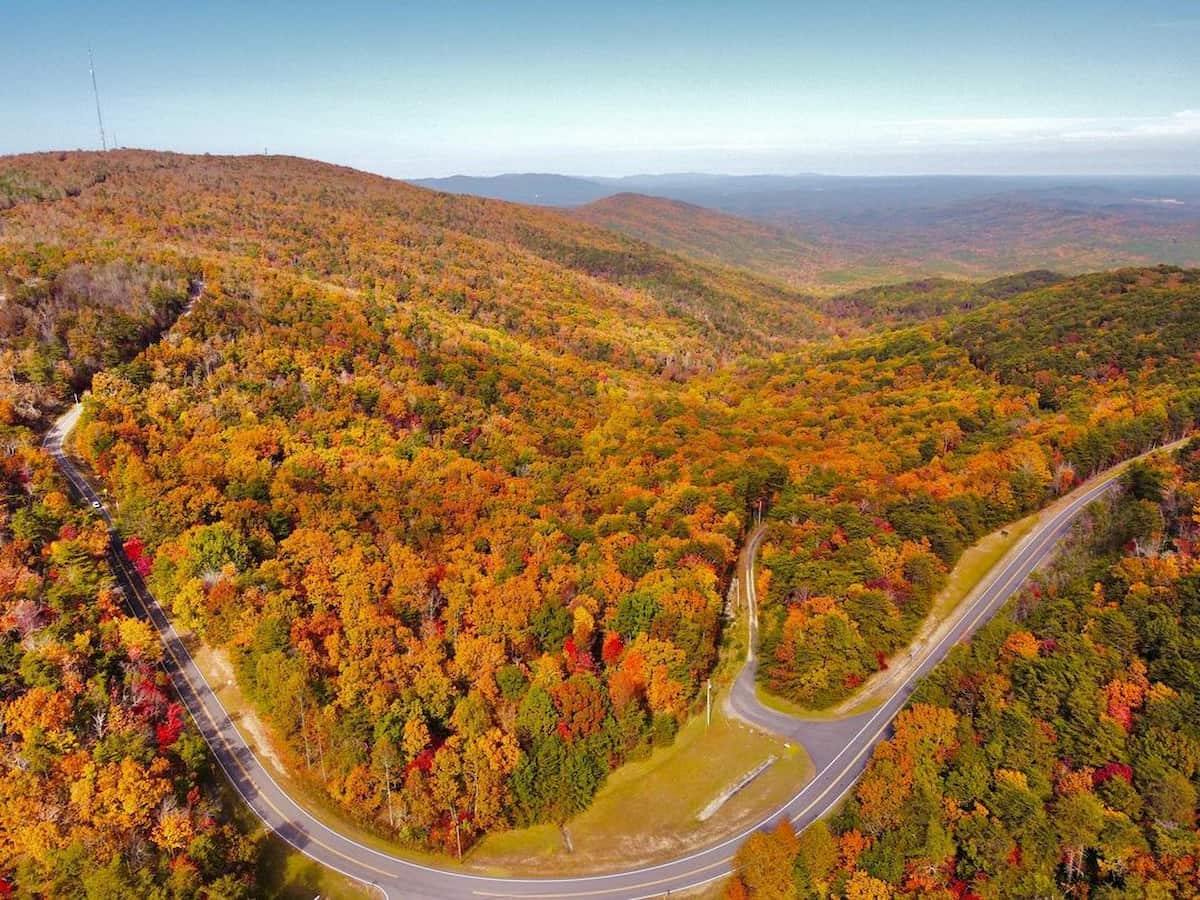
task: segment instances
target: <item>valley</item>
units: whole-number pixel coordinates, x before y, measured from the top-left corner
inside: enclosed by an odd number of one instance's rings
[[[610,179],[512,175],[495,178],[427,179],[416,183],[451,191],[569,209],[574,216],[694,259],[747,268],[800,289],[824,296],[922,278],[981,279],[1044,268],[1069,275],[1127,266],[1166,263],[1195,267],[1200,261],[1200,180],[1195,178],[934,176],[870,177],[808,175],[784,176],[734,176],[681,174]]]

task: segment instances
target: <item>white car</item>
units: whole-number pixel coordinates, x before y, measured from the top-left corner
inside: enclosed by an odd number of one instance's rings
[[[95,509],[101,509],[103,504],[98,500],[93,500],[91,505]]]

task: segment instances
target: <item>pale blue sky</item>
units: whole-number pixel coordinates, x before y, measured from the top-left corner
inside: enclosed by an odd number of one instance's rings
[[[1008,3],[929,0],[850,2],[622,2],[259,3],[35,2],[0,0],[0,153],[99,145],[87,71],[86,46],[93,44],[107,129],[124,145],[191,151],[294,153],[399,176],[541,171],[593,174],[698,170],[733,172],[1200,172],[1200,4],[1193,0],[1062,0]]]

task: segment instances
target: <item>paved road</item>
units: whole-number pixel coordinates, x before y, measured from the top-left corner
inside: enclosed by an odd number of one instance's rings
[[[618,898],[622,900],[657,897],[721,879],[729,874],[733,852],[753,829],[735,834],[715,845],[667,863],[633,870],[567,878],[508,878],[479,875],[451,868],[437,868],[402,859],[356,842],[331,829],[294,802],[252,753],[156,600],[124,554],[110,514],[99,493],[63,450],[63,440],[78,420],[81,408],[78,404],[55,423],[44,443],[77,493],[110,526],[112,568],[134,611],[157,628],[166,650],[164,665],[176,690],[233,786],[252,810],[285,841],[322,864],[376,888],[383,897],[398,898]],[[953,645],[991,617],[1053,549],[1086,505],[1113,487],[1115,480],[1091,482],[1077,490],[1070,501],[1042,522],[1013,559],[1000,568],[954,628],[921,649],[922,660],[888,701],[875,710],[853,718],[827,722],[801,721],[763,707],[754,696],[755,659],[750,658],[731,691],[730,706],[737,715],[754,724],[803,743],[815,763],[816,777],[756,827],[770,825],[787,815],[800,830],[823,815],[846,794],[861,773],[872,750],[909,697],[917,678],[935,665]],[[764,535],[762,528],[753,531],[743,565],[749,599],[754,602],[753,562]]]
[[[758,660],[750,653],[726,700],[727,710],[748,723],[803,744],[819,774],[783,810],[799,828],[805,827],[836,803],[864,769],[871,749],[884,735],[897,713],[904,707],[920,678],[938,664],[955,644],[964,640],[990,619],[1049,557],[1087,506],[1118,486],[1116,475],[1124,463],[1082,485],[1052,508],[1017,547],[985,577],[981,587],[955,614],[954,622],[914,649],[906,665],[907,675],[885,702],[865,713],[833,720],[797,718],[764,706],[758,699],[755,688]],[[758,617],[754,609],[757,602],[754,562],[765,535],[765,526],[752,531],[738,573],[746,586],[754,631]],[[1184,445],[1187,437],[1143,454],[1140,458]]]

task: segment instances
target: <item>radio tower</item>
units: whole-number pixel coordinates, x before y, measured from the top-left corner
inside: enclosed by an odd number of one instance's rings
[[[88,50],[89,58],[89,65],[99,127],[103,152],[107,150],[107,145],[100,105],[92,53],[90,45]]]

